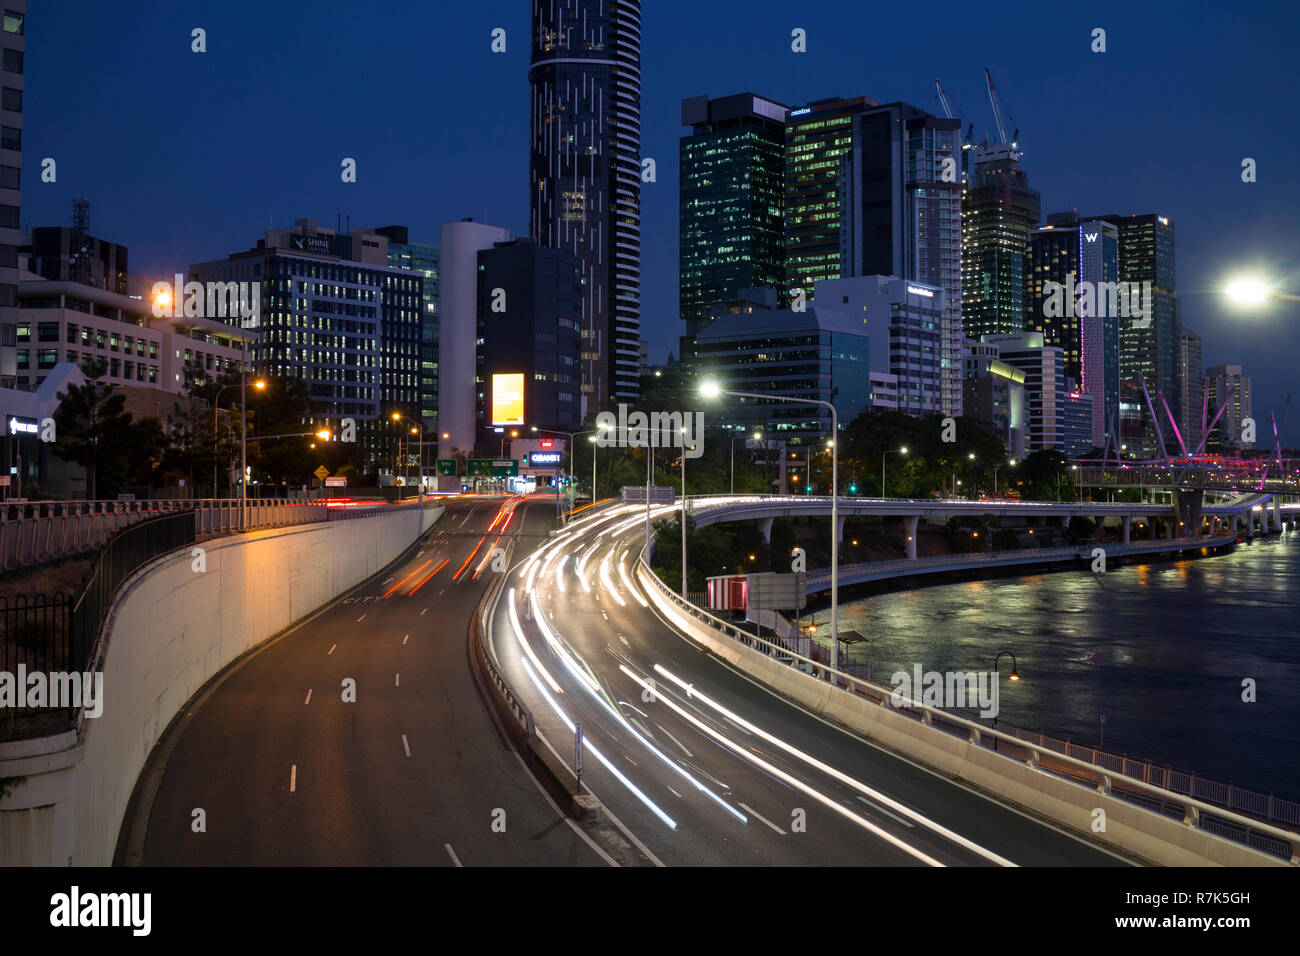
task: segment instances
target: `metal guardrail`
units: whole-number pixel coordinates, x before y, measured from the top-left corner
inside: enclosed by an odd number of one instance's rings
[[[54,560],[92,552],[102,548],[114,534],[131,525],[164,514],[193,513],[196,535],[217,534],[363,517],[395,508],[418,506],[418,497],[393,502],[361,501],[345,507],[328,507],[323,500],[272,498],[248,498],[246,505],[246,520],[241,527],[241,501],[236,499],[164,499],[141,501],[58,501],[0,504],[0,572],[35,567]]]
[[[1123,769],[1087,761],[1069,752],[1069,745],[1057,750],[1051,738],[1042,737],[1040,742],[1000,730],[992,730],[979,723],[909,699],[895,711],[911,716],[924,724],[992,750],[1009,759],[1020,757],[1032,768],[1075,782],[1082,782],[1103,792],[1183,821],[1187,825],[1240,843],[1295,864],[1300,864],[1300,832],[1286,830],[1236,813],[1231,809],[1123,773]],[[647,562],[647,545],[643,545],[638,561],[638,572],[642,578],[649,578],[661,597],[723,636],[821,680],[831,682],[839,690],[890,708],[894,689],[830,667],[785,646],[748,633],[686,601],[661,580]],[[1292,814],[1293,803],[1252,793],[1249,801],[1239,796],[1237,806],[1249,803]],[[1008,745],[999,751],[998,742]]]
[[[1027,548],[985,552],[973,552],[838,565],[840,580],[860,574],[885,573],[897,570],[900,578],[910,572],[954,564],[954,570],[984,566],[994,566],[1071,559],[1090,560],[1093,547],[1104,547],[1110,557],[1124,557],[1129,555],[1222,546],[1235,541],[1235,535],[1172,538],[1132,542],[1126,545],[1119,542],[1089,542],[1075,546],[1035,549]],[[807,589],[811,591],[829,587],[830,573],[828,569],[807,572]]]

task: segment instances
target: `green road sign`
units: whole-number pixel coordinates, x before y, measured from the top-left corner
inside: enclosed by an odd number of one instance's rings
[[[441,476],[456,477],[457,471],[457,459],[437,459],[437,474]]]
[[[519,472],[519,462],[515,459],[467,459],[467,477],[510,477],[517,476]]]

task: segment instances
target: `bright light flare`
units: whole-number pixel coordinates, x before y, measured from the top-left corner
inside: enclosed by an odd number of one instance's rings
[[[1257,307],[1269,299],[1272,293],[1272,284],[1257,276],[1239,276],[1229,281],[1223,290],[1226,297],[1236,304],[1245,307]]]

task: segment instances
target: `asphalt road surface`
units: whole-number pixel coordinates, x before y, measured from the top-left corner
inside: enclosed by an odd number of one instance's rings
[[[1024,814],[856,737],[785,701],[677,633],[649,606],[633,572],[644,538],[644,510],[610,508],[573,526],[512,572],[491,624],[492,650],[549,743],[571,766],[575,760],[575,724],[583,724],[585,780],[630,841],[663,865],[1052,865],[1075,866],[1120,865],[1125,862],[1096,845]]]
[[[149,815],[143,855],[145,865],[610,865],[630,849],[597,830],[582,831],[562,817],[503,740],[473,680],[467,658],[467,627],[472,610],[491,579],[491,551],[517,534],[516,549],[523,554],[554,525],[552,504],[495,498],[445,499],[447,510],[437,525],[391,567],[246,660],[172,730],[178,735]],[[206,812],[206,833],[190,829],[195,807]],[[355,680],[355,702],[344,702],[344,679]]]

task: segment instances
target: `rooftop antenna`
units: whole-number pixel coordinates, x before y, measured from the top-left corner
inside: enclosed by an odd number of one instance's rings
[[[90,238],[90,202],[84,198],[78,198],[73,201],[73,227],[70,239],[69,268],[69,281],[84,285],[90,285],[90,258],[89,254]]]

